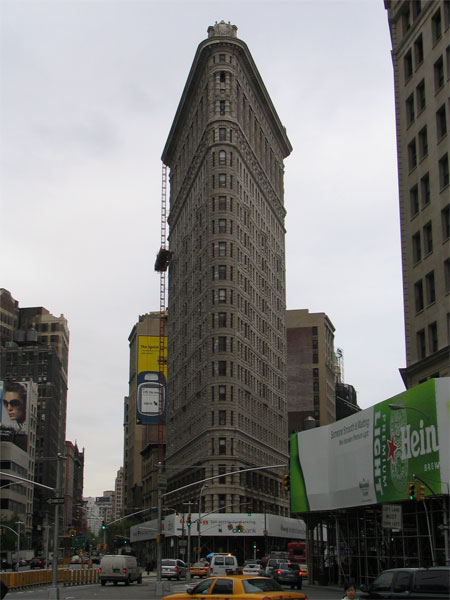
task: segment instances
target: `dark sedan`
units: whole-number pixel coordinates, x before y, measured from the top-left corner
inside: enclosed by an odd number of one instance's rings
[[[278,583],[283,584],[290,585],[291,589],[297,588],[299,591],[302,587],[302,574],[301,570],[300,565],[296,563],[286,562],[280,562],[277,566],[272,572],[272,576]]]

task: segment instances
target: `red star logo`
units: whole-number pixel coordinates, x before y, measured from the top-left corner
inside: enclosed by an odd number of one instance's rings
[[[394,441],[394,436],[392,436],[392,439],[387,441],[388,447],[389,447],[388,460],[391,459],[394,463],[395,457],[395,452],[398,448]]]

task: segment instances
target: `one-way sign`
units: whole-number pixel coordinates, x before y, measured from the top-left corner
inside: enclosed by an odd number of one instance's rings
[[[51,498],[47,499],[47,503],[48,503],[52,505],[58,504],[64,504],[64,497],[53,497],[55,498]]]

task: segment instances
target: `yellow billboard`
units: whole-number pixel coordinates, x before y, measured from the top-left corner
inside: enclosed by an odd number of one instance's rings
[[[167,346],[165,338],[163,358],[164,357],[163,369],[160,371],[159,357],[160,359],[160,336],[139,335],[137,347],[137,404],[136,423],[144,425],[160,423],[160,416],[165,424],[166,412],[166,404]]]

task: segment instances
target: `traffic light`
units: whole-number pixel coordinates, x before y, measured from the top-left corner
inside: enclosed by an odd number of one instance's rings
[[[282,491],[289,491],[290,487],[290,477],[288,473],[284,473],[282,477],[282,485],[281,487]]]
[[[239,533],[243,532],[244,528],[242,524],[238,524],[236,527],[236,532]]]
[[[106,523],[104,519],[102,522],[101,529],[104,530],[106,529]]]
[[[409,482],[408,487],[408,494],[409,500],[414,500],[415,498],[415,483],[413,482]]]
[[[253,549],[256,550],[257,546],[256,542],[253,542]]]
[[[71,531],[70,529],[70,533],[71,537],[75,537],[76,535],[76,530],[72,529]]]
[[[191,514],[188,514],[187,519],[187,526],[190,527],[191,527],[192,522],[191,519]]]
[[[416,499],[418,501],[424,501],[425,497],[425,486],[421,484],[418,484],[417,486]]]

